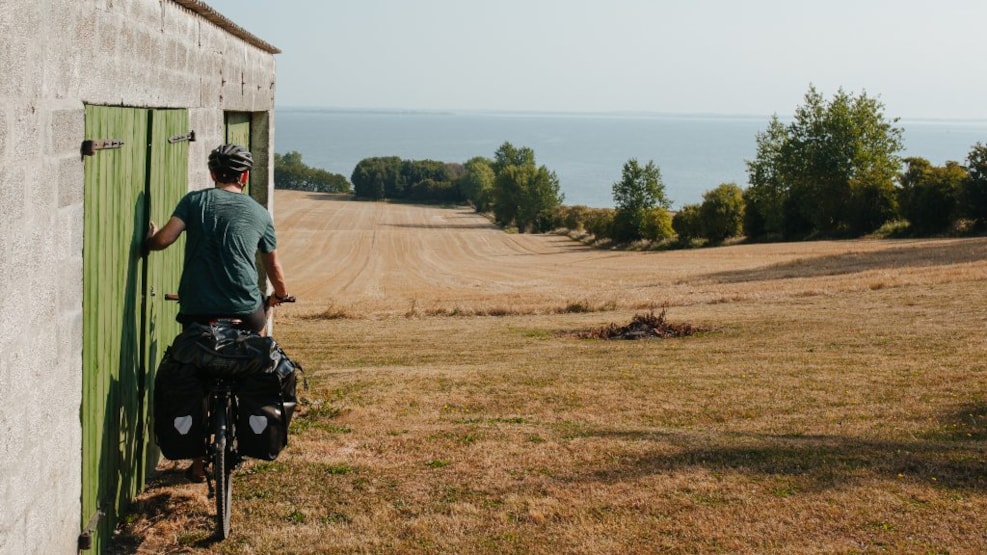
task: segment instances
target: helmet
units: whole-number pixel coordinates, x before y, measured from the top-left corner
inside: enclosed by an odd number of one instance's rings
[[[253,158],[251,153],[245,148],[239,145],[231,144],[223,144],[212,151],[209,156],[208,161],[209,170],[221,175],[238,174],[251,169],[253,165]]]

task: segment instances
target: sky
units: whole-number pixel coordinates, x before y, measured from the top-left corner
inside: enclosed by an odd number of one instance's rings
[[[589,113],[640,112],[669,114],[790,115],[801,103],[811,84],[827,98],[839,90],[880,98],[887,117],[907,119],[987,119],[987,57],[982,39],[987,15],[986,0],[564,0],[204,0],[209,5],[256,36],[278,47],[276,106],[366,109],[536,111]]]

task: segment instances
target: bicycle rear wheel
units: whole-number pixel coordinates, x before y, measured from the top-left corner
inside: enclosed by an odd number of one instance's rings
[[[232,496],[232,483],[231,479],[232,461],[230,457],[228,430],[227,426],[223,426],[217,432],[213,465],[213,475],[215,483],[216,515],[216,533],[219,539],[225,539],[230,535],[231,525],[231,519],[230,512]]]

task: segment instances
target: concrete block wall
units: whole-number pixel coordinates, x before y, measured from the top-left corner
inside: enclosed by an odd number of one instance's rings
[[[212,10],[200,2],[163,0],[12,0],[0,10],[0,178],[0,555],[76,553],[76,539],[85,523],[80,522],[82,343],[82,270],[84,166],[78,149],[84,137],[85,104],[188,109],[197,140],[190,149],[190,188],[211,186],[205,163],[209,151],[223,141],[224,111],[261,112],[259,119],[273,137],[275,65],[273,51],[252,44],[202,16]],[[260,148],[268,158],[266,183],[273,183],[273,147]]]

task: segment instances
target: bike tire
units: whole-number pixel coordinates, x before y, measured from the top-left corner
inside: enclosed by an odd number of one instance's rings
[[[224,426],[222,430],[217,432],[213,469],[215,485],[216,513],[216,534],[220,540],[228,538],[231,530],[231,517],[230,513],[232,496],[232,482],[231,478],[232,462],[229,458],[229,439],[226,435],[228,429]]]

